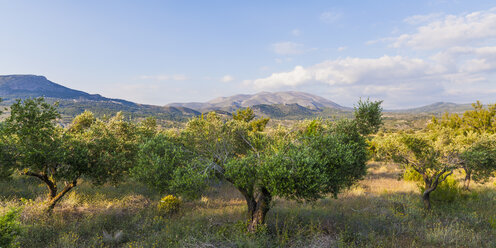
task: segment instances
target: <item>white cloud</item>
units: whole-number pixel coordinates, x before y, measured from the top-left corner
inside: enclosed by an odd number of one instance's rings
[[[234,79],[235,78],[230,75],[226,75],[222,77],[221,80],[221,81],[226,83],[229,82],[233,81]]]
[[[189,79],[188,77],[182,74],[177,74],[173,75],[144,75],[139,77],[140,79],[145,80],[165,81],[184,81]]]
[[[414,31],[367,42],[368,46],[382,41],[393,47],[402,49],[402,54],[419,54],[419,57],[412,57],[387,54],[373,58],[350,57],[327,60],[310,66],[297,66],[290,70],[271,73],[266,77],[243,81],[244,85],[260,90],[290,88],[297,90],[310,91],[321,94],[343,104],[353,103],[358,97],[365,96],[386,100],[385,107],[399,107],[412,106],[440,101],[471,102],[478,100],[493,101],[496,90],[496,33],[496,8],[459,15],[449,15],[437,13],[426,15],[419,15],[408,17],[403,21],[413,26]],[[310,50],[297,43],[282,42],[273,47],[275,52],[282,55],[299,54]],[[335,21],[341,17],[337,13],[330,12],[322,14],[322,20]],[[345,51],[347,47],[338,47],[336,51]],[[279,63],[284,61],[283,57],[275,60]]]
[[[449,48],[436,54],[432,56],[432,59],[438,63],[444,64],[447,67],[454,68],[458,67],[461,72],[473,73],[492,72],[496,69],[496,46],[488,46],[486,47],[480,47],[476,48],[472,47],[455,47]]]
[[[321,13],[320,18],[321,21],[328,24],[336,22],[338,20],[342,17],[342,13],[338,12],[330,11],[325,12]]]
[[[440,49],[455,46],[462,46],[483,44],[496,39],[496,8],[485,11],[473,12],[468,14],[460,15],[445,15],[438,18],[423,25],[417,27],[416,32],[407,34],[403,34],[393,39],[392,46],[397,48],[402,47],[407,47],[415,49],[427,50],[432,49]],[[405,19],[412,23],[422,18],[418,16]],[[429,17],[424,18],[429,20]]]
[[[496,69],[496,46],[478,48],[462,47],[454,48],[427,58],[413,58],[401,56],[390,56],[386,55],[376,58],[357,58],[351,57],[325,61],[308,67],[298,66],[288,71],[274,73],[267,77],[245,81],[245,85],[261,90],[288,88],[293,88],[297,90],[306,90],[318,86],[320,92],[329,91],[328,97],[336,101],[347,104],[352,98],[354,102],[358,97],[367,96],[388,100],[387,107],[412,106],[416,102],[423,101],[427,103],[443,100],[460,101],[474,101],[476,97],[481,99],[489,97],[488,92],[496,90],[496,86],[490,83],[495,79]],[[484,94],[473,96],[460,96],[459,92],[466,89],[487,89]]]
[[[302,34],[301,30],[297,29],[293,29],[291,32],[292,35],[295,36],[300,36]]]
[[[342,47],[338,47],[337,50],[337,51],[341,51],[339,52],[347,50],[349,48],[346,46],[340,46]]]
[[[304,45],[293,42],[288,41],[284,42],[275,43],[271,45],[272,49],[276,54],[283,55],[295,55],[304,53]]]
[[[342,85],[359,83],[365,81],[382,83],[400,78],[413,78],[419,75],[427,76],[443,69],[430,64],[421,59],[414,59],[398,56],[384,56],[376,59],[356,58],[349,58],[326,61],[306,68],[297,65],[293,70],[288,72],[274,73],[270,76],[266,78],[258,79],[252,81],[253,85],[258,88],[277,88],[283,86],[295,86],[315,82],[331,85]]]

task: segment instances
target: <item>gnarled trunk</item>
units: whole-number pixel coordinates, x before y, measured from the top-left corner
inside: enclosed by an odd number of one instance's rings
[[[469,188],[471,180],[471,170],[464,169],[465,171],[466,177],[465,175],[464,182],[464,187],[463,185],[464,190],[469,190]]]
[[[257,205],[256,202],[255,198],[252,193],[251,193],[244,189],[240,188],[237,189],[242,193],[246,201],[249,215],[252,216],[256,206]]]
[[[265,218],[267,213],[270,209],[270,205],[272,198],[272,197],[269,191],[264,187],[262,187],[256,200],[254,209],[251,213],[250,211],[251,217],[251,218],[250,222],[248,226],[248,231],[251,232],[255,232],[259,226],[260,225],[265,223]]]
[[[424,191],[423,195],[422,193],[423,204],[424,202],[424,207],[426,210],[430,210],[431,209],[430,194],[433,191]]]
[[[46,211],[50,214],[53,210],[58,201],[60,201],[61,198],[73,188],[77,185],[77,180],[73,180],[73,182],[69,183],[66,184],[64,188],[60,193],[56,194],[48,199],[48,206]]]
[[[431,177],[424,173],[423,176],[424,181],[425,185],[425,189],[422,195],[422,199],[426,210],[430,210],[431,208],[430,193],[431,193],[436,189],[438,185],[444,181],[449,176],[454,172],[452,170],[448,172],[447,173],[448,169],[447,167],[441,171],[435,174]]]
[[[66,183],[65,187],[64,188],[61,192],[58,192],[57,184],[55,180],[53,178],[49,178],[45,173],[40,173],[28,172],[30,171],[22,173],[24,174],[24,175],[36,177],[45,183],[49,191],[48,196],[47,202],[48,204],[46,211],[49,214],[51,214],[55,206],[60,199],[68,192],[77,185],[77,178],[75,179],[70,183]]]

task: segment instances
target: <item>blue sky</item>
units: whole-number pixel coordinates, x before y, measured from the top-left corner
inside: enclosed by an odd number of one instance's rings
[[[121,1],[46,1],[0,0],[0,74],[37,74],[68,87],[115,98],[121,98],[141,103],[164,105],[171,102],[204,101],[217,97],[243,93],[295,90],[317,94],[349,107],[361,96],[384,100],[384,106],[388,108],[412,107],[442,101],[465,103],[479,100],[493,104],[496,93],[496,3],[492,1],[455,1],[445,0],[423,1]]]

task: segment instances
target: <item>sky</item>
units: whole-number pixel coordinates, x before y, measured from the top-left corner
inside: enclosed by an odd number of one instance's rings
[[[108,0],[104,1],[51,1],[0,0],[0,75],[17,74],[44,75],[50,80],[71,88],[146,104],[164,105],[173,102],[207,101],[217,97],[268,91],[303,91],[325,97],[343,106],[352,106],[361,97],[384,101],[383,106],[389,109],[415,107],[441,101],[461,103],[470,103],[479,100],[485,103],[496,103],[496,1],[432,0],[399,1],[393,0],[369,1],[275,1],[145,1]]]

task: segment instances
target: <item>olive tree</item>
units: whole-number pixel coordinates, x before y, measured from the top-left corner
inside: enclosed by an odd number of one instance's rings
[[[453,137],[449,131],[445,129],[436,131],[411,133],[394,133],[376,137],[372,141],[377,157],[383,160],[396,162],[407,169],[412,169],[421,175],[424,185],[422,195],[421,194],[425,209],[431,209],[430,194],[444,181],[452,174],[454,169],[459,168],[461,162],[459,158]]]
[[[314,120],[301,131],[290,131],[283,135],[275,135],[265,131],[269,119],[255,119],[252,109],[246,109],[233,114],[233,119],[224,119],[214,113],[190,120],[181,136],[187,148],[195,153],[204,163],[207,168],[212,170],[216,176],[231,183],[245,197],[249,216],[249,231],[255,231],[259,225],[264,223],[266,214],[270,209],[273,198],[277,196],[289,199],[302,200],[313,200],[321,198],[330,193],[336,195],[342,190],[350,186],[365,175],[366,171],[367,151],[367,144],[360,130],[363,130],[362,119],[348,120],[324,124]],[[358,107],[358,111],[364,113],[368,110],[374,111],[374,107],[377,103],[366,102]],[[375,128],[368,128],[365,130],[375,130]],[[380,111],[374,113],[381,115]]]
[[[368,98],[366,102],[360,99],[357,104],[354,108],[355,110],[354,114],[355,116],[356,124],[360,133],[366,135],[373,133],[376,133],[383,124],[382,112],[383,110],[381,106],[382,101],[369,102]]]
[[[193,153],[185,149],[183,145],[172,137],[162,133],[158,133],[145,141],[140,145],[135,166],[130,171],[133,178],[162,193],[180,194],[188,198],[194,198],[199,196],[202,192],[205,186],[206,171],[202,164],[197,161]]]
[[[23,175],[39,178],[48,188],[47,209],[50,213],[63,196],[77,185],[79,179],[84,178],[95,183],[103,183],[108,180],[117,181],[121,179],[125,171],[133,161],[136,146],[133,137],[133,128],[131,124],[123,121],[120,115],[110,119],[106,123],[96,119],[90,112],[86,112],[75,118],[70,126],[65,129],[55,123],[60,116],[55,105],[47,104],[43,98],[17,100],[11,107],[11,114],[5,122],[6,132],[13,137],[13,166]],[[60,183],[63,183],[63,188],[59,189]]]
[[[496,104],[486,107],[478,101],[472,105],[473,109],[467,111],[461,116],[455,113],[451,114],[446,113],[440,120],[434,117],[428,128],[432,130],[449,129],[452,134],[456,136],[456,142],[458,147],[457,154],[460,160],[461,169],[465,172],[464,187],[468,191],[471,180],[474,179],[476,182],[483,183],[496,171],[496,165],[491,158],[494,152],[490,143],[496,131]]]
[[[9,179],[12,174],[14,168],[13,163],[14,165],[14,149],[12,136],[7,133],[5,127],[4,123],[0,123],[0,180],[5,180]]]
[[[483,183],[488,181],[491,176],[493,175],[496,170],[496,139],[495,135],[488,135],[480,134],[476,142],[475,142],[463,152],[460,156],[463,162],[462,167],[466,174],[464,187],[467,191],[469,188],[471,179],[477,182]]]

